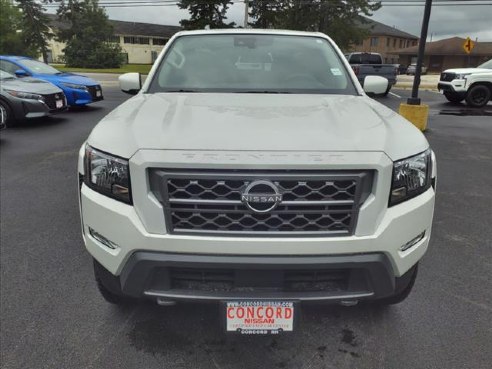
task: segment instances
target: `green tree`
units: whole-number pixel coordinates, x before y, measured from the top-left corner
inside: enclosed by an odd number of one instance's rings
[[[280,0],[271,0],[269,1],[262,0],[258,1],[248,1],[249,10],[249,15],[253,21],[248,24],[254,28],[260,28],[267,29],[275,27],[281,23],[281,19],[284,14],[289,2]]]
[[[23,55],[34,56],[34,51],[29,46],[29,44],[24,42],[22,30],[22,15],[18,8],[12,5],[9,0],[0,0],[0,54]]]
[[[43,57],[44,62],[48,63],[48,40],[55,35],[51,32],[50,25],[50,20],[44,12],[45,10],[43,5],[33,0],[17,0],[18,6],[22,13],[21,20],[22,34],[23,40],[26,45],[30,45],[31,49],[36,52],[37,56],[41,53]]]
[[[113,35],[113,29],[104,10],[98,6],[98,0],[69,0],[61,3],[57,13],[61,21],[68,24],[67,28],[59,29],[57,36],[60,41],[66,42],[66,46],[64,50],[66,65],[73,67],[98,68],[111,68],[120,67],[123,60],[120,45],[109,41]]]
[[[178,7],[182,9],[187,9],[190,14],[190,19],[184,19],[179,22],[184,29],[204,29],[207,25],[211,28],[228,28],[236,26],[234,22],[229,23],[225,23],[227,10],[233,2],[230,0],[200,0],[196,1],[190,0],[182,0],[178,3]]]
[[[367,36],[368,30],[360,26],[364,21],[361,15],[370,16],[375,11],[381,7],[381,3],[367,0],[289,0],[285,1],[267,0],[249,1],[250,11],[249,13],[254,20],[249,24],[256,28],[281,28],[306,31],[319,31],[328,35],[342,48],[347,48],[352,44],[358,43]]]

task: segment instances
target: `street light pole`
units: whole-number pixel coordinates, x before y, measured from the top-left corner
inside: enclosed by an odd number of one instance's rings
[[[417,63],[413,84],[411,97],[407,99],[407,104],[412,105],[420,105],[420,99],[418,96],[418,91],[421,80],[421,73],[424,55],[430,17],[432,4],[432,0],[426,0],[425,5],[424,14],[419,45]]]
[[[249,8],[249,0],[244,0],[245,7],[244,20],[244,28],[248,28]]]

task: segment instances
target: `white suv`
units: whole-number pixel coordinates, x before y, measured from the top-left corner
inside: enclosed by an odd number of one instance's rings
[[[489,102],[492,96],[492,59],[475,68],[463,68],[446,70],[441,74],[438,86],[438,90],[443,93],[447,100],[453,103],[458,103],[466,99],[467,104],[474,107],[483,107]]]
[[[338,48],[329,37],[319,33],[239,29],[231,30],[180,32],[174,36],[163,50],[142,88],[138,74],[123,75],[120,79],[123,90],[136,95],[105,117],[94,129],[80,151],[79,166],[81,215],[85,245],[94,259],[95,274],[100,291],[108,301],[119,304],[143,297],[164,305],[180,301],[222,301],[227,330],[246,333],[290,331],[299,301],[321,301],[350,305],[362,300],[396,303],[408,296],[417,275],[417,264],[428,248],[434,207],[436,172],[435,157],[422,133],[402,117],[367,96]],[[365,92],[384,93],[388,82],[382,77],[366,77]]]

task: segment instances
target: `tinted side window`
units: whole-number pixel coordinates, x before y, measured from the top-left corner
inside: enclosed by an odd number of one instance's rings
[[[23,69],[11,62],[4,60],[0,60],[0,69],[11,74],[15,75],[15,72],[20,69]]]

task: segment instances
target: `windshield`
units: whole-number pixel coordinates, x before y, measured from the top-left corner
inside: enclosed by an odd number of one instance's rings
[[[0,79],[14,79],[17,78],[13,75],[4,71],[0,70]]]
[[[490,59],[490,60],[478,66],[478,68],[491,69],[492,69],[492,59]]]
[[[44,63],[35,60],[27,59],[23,59],[18,61],[21,64],[32,71],[33,73],[40,74],[59,74],[60,72],[56,69]]]
[[[339,56],[325,39],[317,37],[250,34],[218,34],[211,35],[182,36],[175,40],[166,54],[153,78],[148,92],[232,92],[265,93],[314,93],[357,94],[356,90]]]

